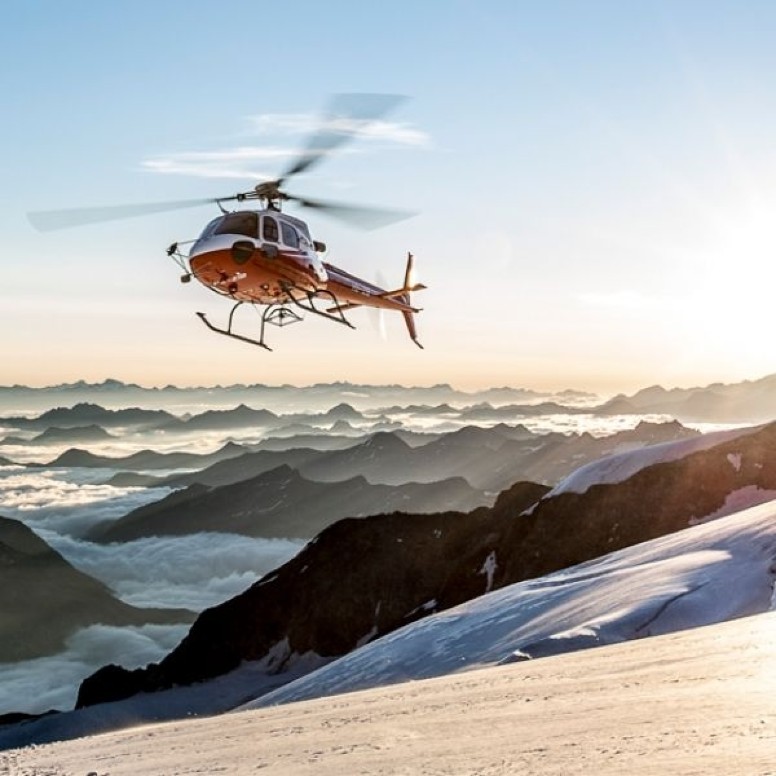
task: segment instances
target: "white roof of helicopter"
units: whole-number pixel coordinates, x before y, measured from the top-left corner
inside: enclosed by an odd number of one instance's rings
[[[311,240],[309,227],[307,223],[300,219],[278,209],[271,207],[261,209],[241,210],[232,211],[223,215],[231,215],[232,213],[247,212],[253,212],[259,215],[270,215],[288,223],[300,230],[307,238]]]
[[[254,213],[258,216],[266,215],[270,215],[295,227],[310,240],[312,239],[309,227],[306,222],[277,209],[270,207],[259,209],[243,209],[224,212],[209,221],[203,233],[207,233],[215,224],[232,215],[243,213]]]
[[[259,212],[274,215],[296,227],[304,234],[308,237],[310,237],[309,227],[305,221],[281,211],[272,209],[271,208]]]

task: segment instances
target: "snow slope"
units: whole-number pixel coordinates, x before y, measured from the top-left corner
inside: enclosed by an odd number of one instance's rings
[[[160,725],[148,725],[82,739],[0,753],[0,772],[14,776],[175,776],[181,774],[286,774],[318,776],[421,774],[431,775],[530,776],[653,776],[657,774],[719,776],[766,776],[774,773],[776,730],[773,665],[776,661],[776,614],[772,613],[665,636],[549,658],[278,707]]]
[[[776,575],[776,502],[769,502],[712,522],[703,524],[540,578],[506,587],[402,628],[244,706],[255,708],[435,676],[667,633],[765,611],[773,607],[773,588]]]

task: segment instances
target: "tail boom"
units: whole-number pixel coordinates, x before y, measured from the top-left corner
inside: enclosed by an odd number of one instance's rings
[[[412,306],[411,293],[423,290],[427,287],[421,283],[413,283],[414,258],[412,254],[408,253],[404,284],[401,288],[387,291],[352,275],[332,265],[325,264],[330,279],[327,285],[338,303],[328,311],[340,313],[365,306],[402,312],[411,340],[419,347],[423,347],[418,340],[414,317],[422,309]]]

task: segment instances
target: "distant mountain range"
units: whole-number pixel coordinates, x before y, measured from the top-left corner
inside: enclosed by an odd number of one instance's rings
[[[20,385],[0,386],[0,406],[33,408],[48,407],[60,401],[68,405],[80,402],[94,402],[113,407],[124,407],[134,403],[159,408],[184,405],[231,406],[241,403],[270,409],[277,412],[325,411],[344,400],[360,409],[388,406],[395,403],[440,404],[447,402],[466,403],[488,401],[496,403],[529,402],[555,396],[569,402],[588,401],[595,395],[573,390],[551,393],[511,387],[491,388],[470,393],[456,389],[447,384],[428,386],[370,385],[341,382],[303,386],[280,385],[274,386],[260,384],[201,387],[180,387],[169,385],[163,388],[145,387],[114,380],[107,380],[101,383],[78,382],[38,388]]]
[[[766,426],[708,436],[703,450],[688,439],[651,448],[622,453],[600,462],[600,471],[609,472],[610,483],[591,484],[582,492],[557,488],[554,496],[546,486],[520,482],[501,495],[492,508],[429,515],[395,514],[337,522],[325,529],[292,560],[233,599],[202,613],[183,642],[160,663],[131,672],[110,665],[83,682],[78,700],[81,706],[205,680],[227,673],[245,661],[270,660],[274,671],[289,670],[305,655],[331,659],[409,623],[507,585],[541,576],[735,511],[776,497],[776,423]],[[610,474],[618,470],[628,474],[619,480]]]
[[[231,424],[276,425],[279,413],[285,423],[306,422],[332,423],[359,419],[362,413],[383,408],[388,412],[404,409],[411,414],[455,415],[459,421],[494,421],[535,415],[591,413],[602,416],[616,414],[667,415],[684,422],[718,422],[751,423],[767,421],[776,417],[776,374],[756,380],[730,384],[715,383],[704,387],[666,389],[655,385],[629,396],[621,394],[601,403],[594,394],[569,390],[553,393],[517,388],[494,388],[467,393],[444,384],[426,387],[386,386],[337,383],[298,387],[292,386],[242,385],[189,388],[147,388],[112,380],[97,384],[81,382],[43,388],[20,386],[0,386],[0,408],[22,407],[27,411],[60,402],[64,405],[32,421],[22,416],[8,416],[16,427],[41,428],[95,423],[107,428],[113,425],[142,425],[173,428],[186,426],[186,430],[227,427]],[[221,406],[231,415],[212,409],[200,416],[158,413],[164,408],[186,407]],[[69,417],[62,411],[79,404],[82,408],[99,403],[102,410]],[[129,409],[134,403],[157,410],[143,410],[144,415],[134,417]]]
[[[671,415],[679,420],[690,421],[753,423],[771,420],[776,417],[776,375],[771,375],[758,380],[731,384],[716,383],[702,388],[681,389],[677,388],[667,390],[660,386],[653,386],[639,391],[632,396],[619,395],[597,408],[597,412],[613,414],[655,413]]]
[[[199,414],[178,416],[162,410],[150,410],[137,407],[114,410],[90,403],[78,403],[71,407],[58,407],[34,417],[13,416],[0,419],[3,425],[25,431],[32,430],[44,432],[32,438],[8,437],[0,440],[0,444],[58,444],[69,441],[101,441],[111,437],[104,428],[118,428],[136,433],[153,431],[157,432],[187,434],[201,432],[253,429],[260,430],[272,429],[278,435],[288,436],[298,432],[338,433],[347,432],[360,433],[349,425],[348,421],[365,421],[364,416],[346,403],[341,403],[322,413],[299,413],[280,415],[261,409],[253,409],[242,404],[231,409],[206,411]]]
[[[677,422],[657,424],[642,422],[632,429],[601,438],[586,434],[534,434],[523,427],[500,424],[491,428],[468,427],[443,435],[432,435],[422,444],[407,444],[403,432],[384,432],[349,440],[348,446],[333,450],[296,447],[280,450],[261,449],[253,452],[242,446],[231,444],[208,456],[182,453],[161,455],[148,450],[123,458],[96,456],[81,450],[69,450],[50,462],[50,466],[74,466],[120,468],[138,471],[160,468],[202,467],[199,471],[162,477],[144,474],[119,473],[109,480],[110,484],[125,486],[151,485],[181,488],[197,483],[213,487],[232,484],[258,475],[282,465],[290,466],[309,479],[321,482],[336,482],[363,476],[371,484],[402,485],[409,482],[430,483],[454,477],[464,478],[474,489],[495,494],[522,478],[551,485],[584,463],[615,452],[651,444],[698,436],[699,432],[687,429]],[[462,509],[465,505],[449,502],[448,507]],[[470,493],[464,502],[471,504]]]
[[[635,429],[599,439],[587,434],[534,434],[523,426],[500,422],[488,429],[469,425],[452,432],[424,436],[401,430],[374,433],[349,426],[349,421],[364,422],[365,416],[346,403],[337,404],[324,413],[280,416],[241,405],[231,410],[215,410],[181,418],[164,411],[135,408],[112,410],[84,402],[69,408],[60,407],[32,418],[20,417],[4,419],[3,423],[26,429],[47,429],[25,443],[39,444],[86,436],[98,442],[107,434],[96,421],[112,427],[168,432],[189,431],[198,433],[217,430],[278,427],[287,431],[289,418],[296,421],[299,434],[279,441],[270,437],[250,446],[229,443],[211,454],[167,453],[145,450],[123,457],[98,455],[79,448],[71,448],[42,465],[57,467],[110,468],[132,472],[160,469],[193,468],[204,470],[199,474],[169,477],[160,482],[149,476],[119,474],[110,481],[113,485],[132,486],[152,484],[179,486],[190,484],[225,485],[287,463],[309,479],[331,483],[362,476],[371,484],[399,485],[411,482],[429,483],[453,477],[463,477],[473,488],[494,494],[522,478],[551,484],[580,465],[624,446],[636,446],[696,434],[676,424],[641,424]],[[445,404],[432,409],[446,415],[485,417],[490,421],[516,412],[516,404],[497,409],[484,404],[457,411]],[[332,428],[347,428],[348,434],[311,433],[315,422],[328,424]],[[208,470],[211,465],[240,457],[239,465]],[[474,503],[467,494],[459,505],[447,501],[449,508],[463,508]],[[10,436],[3,443],[24,444],[26,440]],[[411,411],[422,414],[433,410],[421,406]]]
[[[94,624],[113,625],[140,625],[150,623],[185,623],[193,620],[194,614],[186,610],[143,609],[128,605],[114,597],[106,586],[74,568],[30,529],[16,520],[0,517],[0,568],[3,572],[0,593],[0,662],[27,660],[57,652],[63,647],[66,639],[78,629]]]
[[[215,452],[204,454],[181,452],[161,453],[151,450],[144,450],[130,455],[117,457],[95,455],[86,450],[72,447],[46,464],[28,464],[33,466],[100,468],[110,468],[136,470],[190,468],[199,466],[206,467],[217,462],[237,457],[245,453],[247,448],[234,443],[227,443]]]
[[[90,403],[78,403],[71,407],[59,407],[45,411],[37,417],[13,416],[2,419],[3,424],[17,428],[38,430],[51,428],[70,429],[81,427],[85,425],[97,425],[104,428],[117,427],[154,428],[167,424],[180,422],[177,417],[163,410],[152,410],[135,407],[114,410]]]
[[[47,427],[45,431],[30,438],[25,438],[9,436],[0,440],[0,445],[53,445],[103,442],[116,438],[100,426],[93,424],[92,425],[64,428],[53,426]]]

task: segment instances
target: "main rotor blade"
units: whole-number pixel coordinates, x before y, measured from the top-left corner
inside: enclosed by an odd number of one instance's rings
[[[112,206],[101,206],[93,207],[31,212],[27,216],[33,227],[40,231],[51,231],[89,224],[122,219],[200,206],[235,199],[237,197],[227,197],[219,199],[204,199],[135,204]]]
[[[287,199],[295,202],[304,207],[317,210],[353,225],[369,230],[383,227],[414,216],[416,212],[355,205],[330,201],[314,200],[287,194]]]
[[[342,145],[365,131],[369,125],[407,98],[400,95],[364,94],[340,94],[332,98],[324,115],[321,128],[309,138],[307,145],[298,158],[279,178],[279,182],[307,170],[323,158]]]

